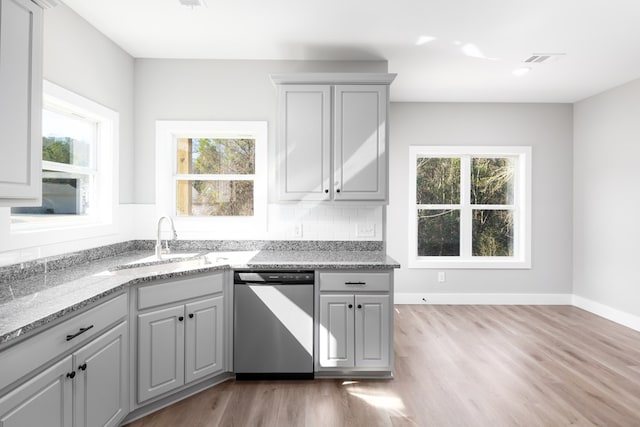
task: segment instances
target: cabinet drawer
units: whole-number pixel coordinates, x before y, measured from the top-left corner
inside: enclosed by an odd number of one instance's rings
[[[329,272],[319,274],[320,291],[389,291],[391,287],[390,275],[388,272],[372,273],[365,273],[355,272],[351,273],[339,272],[334,273]]]
[[[78,344],[87,341],[97,335],[103,330],[126,316],[128,312],[127,295],[122,294],[57,325],[0,353],[0,366],[10,366],[12,369],[3,369],[0,373],[0,389],[1,389],[41,366],[65,353]]]
[[[190,299],[222,292],[224,285],[224,272],[211,275],[183,279],[173,280],[169,282],[139,288],[137,293],[139,310]]]

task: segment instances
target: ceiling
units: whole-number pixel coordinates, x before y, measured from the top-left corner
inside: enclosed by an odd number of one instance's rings
[[[392,101],[533,102],[574,102],[640,77],[640,0],[394,0],[206,0],[207,7],[190,8],[180,5],[178,0],[62,0],[71,8],[135,58],[281,59],[306,60],[388,60],[389,71],[398,74],[391,91]],[[557,60],[527,65],[523,61],[536,53],[564,53]],[[518,77],[511,72],[526,65],[531,69],[526,75]]]

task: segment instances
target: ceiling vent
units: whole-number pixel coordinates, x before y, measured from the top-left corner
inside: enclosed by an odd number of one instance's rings
[[[528,58],[523,61],[526,63],[550,63],[556,61],[565,55],[564,53],[534,53]]]

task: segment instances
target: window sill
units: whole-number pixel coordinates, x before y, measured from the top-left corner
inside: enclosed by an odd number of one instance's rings
[[[446,260],[442,259],[410,259],[408,263],[408,268],[413,269],[531,269],[531,261],[527,260],[506,258],[502,260],[490,259],[478,259],[470,260],[450,259]]]
[[[20,222],[12,223],[10,227],[10,233],[15,234],[37,232],[48,232],[52,231],[85,228],[97,228],[102,226],[111,225],[108,223],[102,222],[95,218],[74,218],[65,215],[58,218],[54,217],[45,219],[31,217],[22,219]]]

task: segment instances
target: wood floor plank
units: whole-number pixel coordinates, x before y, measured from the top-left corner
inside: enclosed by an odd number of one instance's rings
[[[129,427],[200,426],[323,426],[456,426],[640,426],[640,333],[574,307],[566,306],[457,306],[404,305],[395,307],[395,378],[391,380],[343,380],[228,382],[200,393],[132,423]]]

